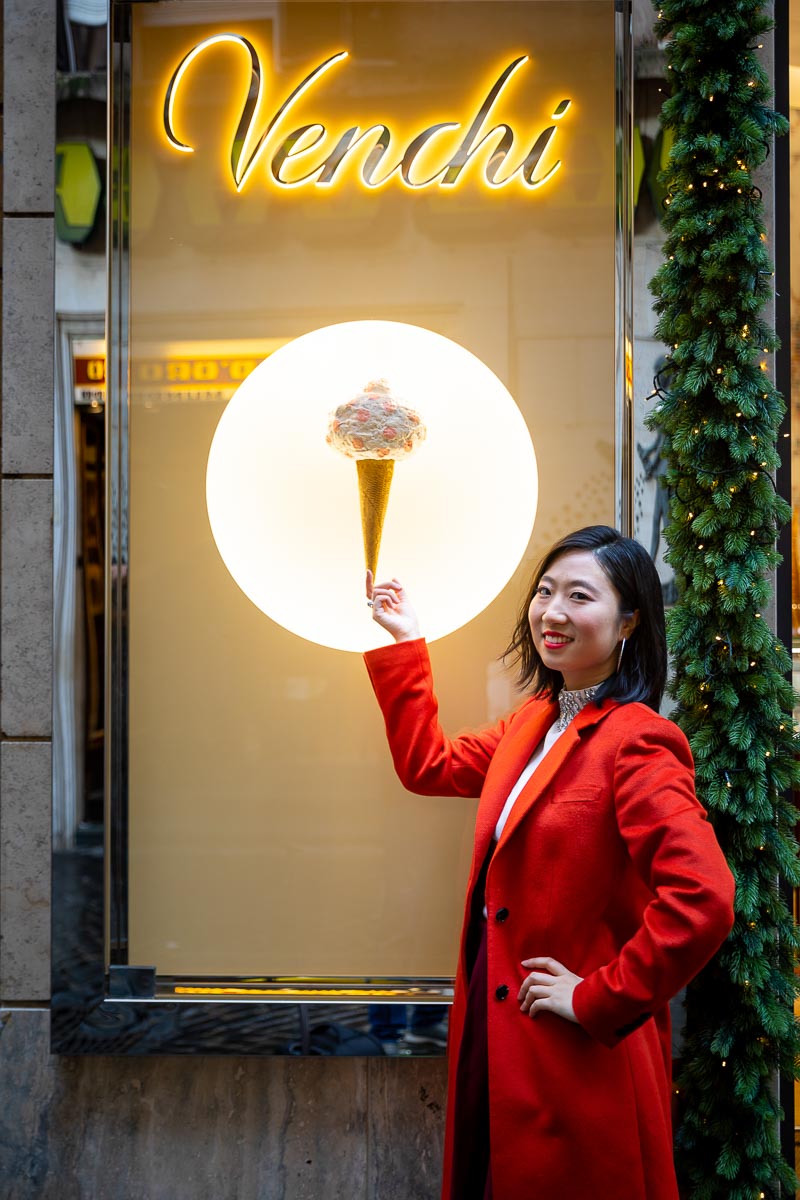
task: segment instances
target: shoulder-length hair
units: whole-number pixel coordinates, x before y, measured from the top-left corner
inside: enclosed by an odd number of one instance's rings
[[[529,622],[529,609],[543,575],[558,558],[569,552],[586,551],[592,552],[620,597],[620,616],[630,615],[638,609],[639,622],[627,640],[618,670],[599,686],[594,702],[611,697],[623,703],[639,701],[658,711],[666,683],[667,658],[663,601],[660,581],[653,562],[640,544],[608,526],[595,525],[578,530],[557,541],[538,565],[515,626],[512,638],[502,658],[519,665],[518,682],[521,688],[554,699],[563,686],[562,674],[547,667],[536,650]]]

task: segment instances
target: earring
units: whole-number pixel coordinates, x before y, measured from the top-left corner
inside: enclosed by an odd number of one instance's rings
[[[627,637],[623,637],[620,647],[616,668],[616,673],[619,673],[621,665],[623,654],[625,648]]]

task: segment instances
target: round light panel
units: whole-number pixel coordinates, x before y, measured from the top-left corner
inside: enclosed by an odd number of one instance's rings
[[[421,414],[428,436],[412,456],[396,464],[381,543],[378,578],[398,577],[408,590],[428,641],[444,637],[476,617],[505,586],[526,550],[536,514],[538,481],[535,453],[524,418],[505,386],[484,363],[456,342],[423,328],[390,321],[358,321],[324,327],[295,339],[264,360],[239,387],[222,414],[210,448],[206,484],[208,514],[216,546],[234,581],[259,609],[290,632],[326,647],[359,652],[392,640],[372,622],[364,591],[364,559],[356,465],[326,443],[330,414],[340,404],[359,394],[370,380],[386,378],[395,397]]]

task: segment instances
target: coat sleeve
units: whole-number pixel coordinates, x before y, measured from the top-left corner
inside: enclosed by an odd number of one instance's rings
[[[388,740],[397,776],[408,790],[422,795],[476,797],[480,795],[491,759],[507,725],[506,720],[484,730],[452,738],[446,737],[439,723],[438,704],[433,689],[431,666],[426,643],[419,639],[369,651],[364,656],[370,678],[384,717]]]
[[[732,928],[734,882],[713,831],[695,795],[692,756],[684,734],[671,722],[655,717],[619,747],[614,767],[614,791],[618,825],[635,867],[654,897],[644,909],[641,925],[613,960],[587,976],[576,988],[573,999],[576,1018],[591,1035],[610,1047],[642,1024],[694,977],[718,949]]]

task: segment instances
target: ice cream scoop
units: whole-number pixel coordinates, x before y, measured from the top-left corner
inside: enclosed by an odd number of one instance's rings
[[[426,437],[426,428],[417,412],[397,400],[385,378],[368,383],[359,395],[337,407],[330,417],[327,441],[335,450],[356,461],[366,567],[375,574],[395,462],[409,456]]]

